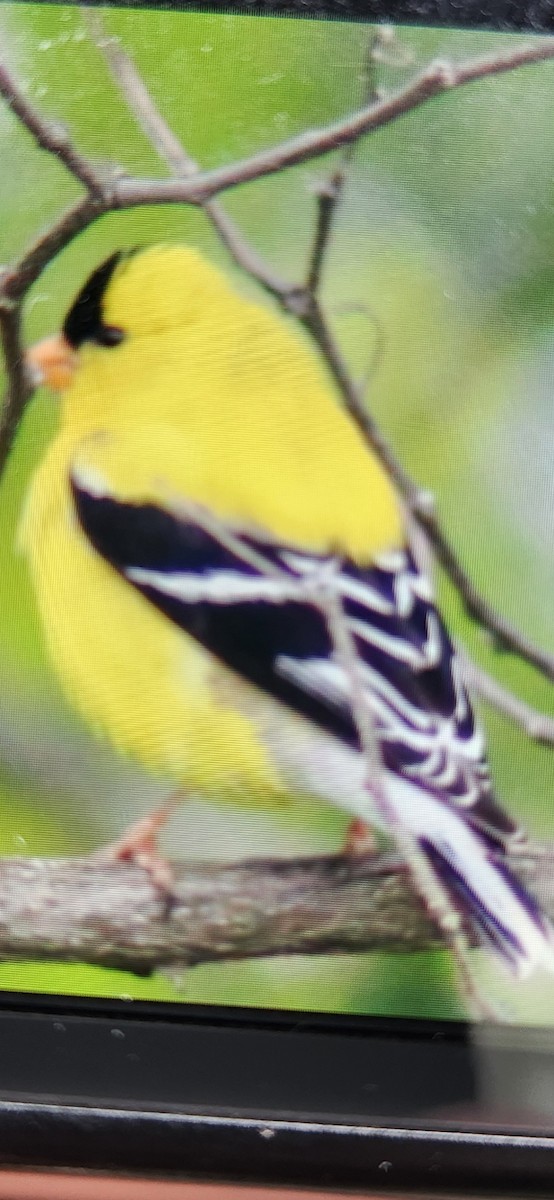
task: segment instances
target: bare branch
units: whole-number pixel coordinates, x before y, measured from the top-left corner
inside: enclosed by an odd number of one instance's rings
[[[14,858],[0,860],[0,953],[1,957],[69,959],[131,970],[142,974],[172,963],[197,963],[262,955],[384,949],[403,950],[436,946],[439,937],[410,892],[396,863],[335,858],[288,861],[247,862],[235,865],[172,864],[176,901],[168,915],[166,897],[161,897],[147,873],[132,864],[105,864],[93,859],[52,859]]]
[[[404,953],[434,949],[445,943],[410,887],[406,872],[392,856],[353,858],[331,856],[291,860],[254,860],[231,865],[187,863],[173,865],[176,901],[168,915],[166,898],[161,898],[147,873],[132,864],[106,864],[93,857],[68,859],[7,858],[0,860],[0,954],[2,958],[71,961],[128,970],[142,975],[164,966],[292,954],[363,953],[374,950]],[[531,882],[545,911],[554,918],[554,849],[540,847],[537,853],[512,863],[527,886]],[[475,945],[474,931],[468,929],[469,940]]]
[[[341,162],[315,190],[318,204],[317,220],[313,245],[309,261],[306,284],[307,291],[315,296],[319,290],[324,261],[333,225],[334,217],[343,195],[349,167],[356,149],[356,142],[350,142],[343,150]],[[376,59],[375,52],[382,39],[381,26],[371,31],[365,57],[363,74],[364,78],[363,93],[360,98],[364,107],[377,100],[374,81]]]
[[[192,179],[163,181],[131,180],[120,186],[121,206],[129,207],[145,203],[167,203],[182,201],[199,205],[224,191],[310,161],[332,152],[396,120],[441,94],[482,79],[554,58],[554,38],[546,38],[504,54],[492,55],[458,64],[442,60],[432,63],[404,89],[328,126],[309,131],[249,157],[198,175]]]
[[[554,681],[554,655],[538,646],[497,610],[479,592],[450,542],[436,514],[433,497],[413,481],[400,462],[377,424],[364,404],[360,391],[352,379],[340,351],[317,300],[312,300],[300,316],[302,322],[318,346],[341,393],[346,407],[368,443],[374,449],[413,515],[431,543],[435,557],[451,580],[462,601],[468,615],[492,634],[498,647],[517,655],[549,679]]]
[[[76,202],[49,228],[33,242],[20,260],[11,267],[5,269],[0,279],[0,305],[3,297],[11,301],[22,300],[30,288],[38,279],[50,262],[83,231],[109,210],[110,205],[107,199],[103,201],[87,195]]]
[[[0,309],[0,333],[8,382],[8,386],[0,410],[0,475],[4,467],[8,457],[28,399],[32,391],[32,387],[25,370],[20,334],[20,311],[18,305],[5,302]]]
[[[0,61],[0,94],[5,100],[9,108],[34,138],[40,148],[57,158],[78,181],[93,195],[102,195],[103,186],[90,161],[76,150],[67,132],[61,124],[45,120],[30,102],[5,64]]]
[[[200,169],[160,113],[143,79],[132,60],[120,44],[119,40],[108,35],[99,12],[92,9],[83,9],[82,14],[98,47],[104,55],[115,81],[126,100],[129,107],[149,141],[174,176],[181,179],[189,179],[198,175]],[[290,284],[273,270],[246,240],[236,224],[216,200],[206,200],[201,206],[232,258],[240,268],[255,279],[270,293],[280,298],[290,290]]]
[[[20,333],[20,304],[27,291],[48,264],[82,229],[86,228],[101,210],[97,198],[89,195],[79,201],[29,249],[16,267],[6,268],[0,277],[0,325],[5,368],[8,382],[0,410],[0,479],[12,448],[13,442],[27,403],[33,393],[33,382],[26,376]]]
[[[456,66],[442,62],[432,64],[404,90],[324,129],[315,130],[248,158],[208,172],[193,172],[193,162],[181,146],[181,177],[171,180],[147,180],[114,178],[102,184],[95,175],[91,182],[98,191],[95,205],[74,207],[55,228],[54,237],[47,233],[34,248],[32,269],[27,269],[23,280],[23,266],[29,267],[29,254],[9,272],[11,298],[19,297],[36,279],[49,260],[85,228],[107,212],[149,204],[172,203],[188,203],[201,206],[219,192],[324,154],[355,141],[364,134],[386,124],[444,91],[493,75],[554,58],[554,39],[542,39],[508,53],[470,61]],[[4,65],[0,64],[4,86],[3,96],[31,133],[40,130],[40,145],[55,156],[59,152],[55,137],[23,95]],[[268,289],[283,297],[291,290],[288,283],[275,279],[267,282]],[[67,146],[65,134],[62,141],[66,147],[64,161],[72,172],[77,152]],[[256,265],[248,258],[240,264],[258,278]],[[174,139],[171,148],[171,156],[175,165],[177,146]],[[164,155],[169,162],[170,149],[168,141],[164,141]],[[144,100],[144,83],[142,87],[140,105]],[[130,61],[125,57],[128,75]],[[146,123],[146,108],[141,112]],[[158,122],[164,120],[156,113]],[[149,97],[151,118],[152,101]]]
[[[197,172],[197,165],[186,153],[179,140],[160,114],[142,77],[117,37],[110,35],[106,29],[101,13],[94,9],[82,7],[80,13],[97,47],[104,56],[113,78],[126,100],[129,107],[148,140],[175,176],[186,177]]]
[[[335,212],[344,188],[346,173],[343,165],[331,173],[329,177],[320,184],[316,190],[318,209],[315,236],[309,264],[306,286],[307,291],[315,295],[319,290],[326,251],[329,243]]]
[[[428,503],[429,497],[424,493],[417,495],[412,510],[429,538],[438,561],[449,577],[458,593],[469,616],[492,634],[497,648],[513,653],[535,668],[549,680],[554,680],[554,655],[538,646],[508,619],[498,612],[480,593],[465,569],[441,526],[433,506]]]
[[[97,195],[98,209],[90,212],[89,224],[104,212],[150,204],[185,203],[201,206],[220,192],[269,175],[321,156],[357,140],[364,135],[388,124],[440,94],[481,79],[554,58],[554,38],[544,38],[509,52],[485,57],[458,64],[440,61],[431,64],[404,89],[328,126],[305,133],[247,158],[210,171],[191,173],[192,160],[186,155],[189,173],[171,180],[127,179],[115,178],[106,183],[99,180],[90,164],[73,148],[66,134],[50,127],[27,100],[4,64],[0,63],[0,93],[42,148],[62,160],[69,170]]]
[[[464,677],[469,690],[522,729],[530,739],[544,745],[554,746],[554,718],[537,710],[522,700],[469,658],[464,651],[458,648],[458,656],[461,660]]]
[[[198,172],[169,180],[116,178],[107,185],[99,179],[91,165],[73,147],[66,133],[44,122],[23,95],[4,65],[0,64],[0,93],[43,148],[58,158],[100,199],[105,198],[104,212],[149,204],[184,203],[201,206],[221,192],[312,160],[356,141],[363,136],[390,123],[440,94],[488,77],[554,58],[554,39],[546,38],[503,54],[493,55],[458,64],[442,61],[432,63],[404,89],[328,126],[310,131],[244,159],[206,172]]]

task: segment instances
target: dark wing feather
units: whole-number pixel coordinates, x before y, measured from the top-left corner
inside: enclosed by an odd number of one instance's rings
[[[132,504],[93,494],[75,478],[73,484],[74,503],[81,527],[96,551],[163,613],[234,672],[352,747],[359,744],[350,704],[349,683],[334,655],[326,620],[309,602],[290,598],[292,588],[325,569],[326,560],[235,531],[246,556],[237,553],[201,523],[150,504]],[[409,554],[397,551],[364,570],[343,559],[339,564],[342,606],[356,643],[386,767],[467,812],[468,819],[502,842],[516,834],[516,827],[494,801],[481,732],[477,727],[450,639],[436,610],[429,587]],[[255,566],[260,555],[275,574],[274,583]]]

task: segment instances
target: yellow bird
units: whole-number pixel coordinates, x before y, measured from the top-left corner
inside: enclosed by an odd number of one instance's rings
[[[501,859],[506,846],[523,835],[494,800],[482,733],[475,722],[455,653],[433,601],[432,586],[419,570],[407,545],[400,504],[385,472],[336,398],[323,367],[284,317],[238,294],[224,275],[190,246],[162,246],[114,255],[91,275],[68,312],[61,334],[32,348],[27,357],[36,377],[63,393],[59,430],[32,480],[19,528],[52,660],[68,696],[93,728],[158,776],[174,780],[177,793],[200,792],[212,801],[259,807],[293,801],[299,792],[341,807],[352,816],[352,848],[366,826],[403,827],[416,839],[456,903],[517,974],[554,962],[550,925]],[[119,852],[148,862],[156,815],[122,839]],[[370,772],[363,747],[362,720],[369,721],[380,753]],[[352,655],[338,644],[328,596]]]

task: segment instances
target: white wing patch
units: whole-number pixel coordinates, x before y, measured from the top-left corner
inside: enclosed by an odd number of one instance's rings
[[[350,630],[356,637],[394,657],[408,666],[414,671],[423,671],[438,665],[440,661],[442,652],[442,643],[438,621],[434,612],[429,612],[426,619],[427,627],[427,638],[422,647],[416,647],[409,641],[383,633],[364,621],[353,619],[348,620],[347,624]],[[404,616],[403,612],[398,615]]]
[[[430,581],[419,573],[405,553],[396,552],[378,557],[373,579],[355,577],[348,571],[338,575],[338,585],[348,627],[360,651],[360,676],[365,686],[365,696],[383,746],[399,750],[398,774],[418,782],[465,808],[476,804],[490,789],[489,771],[485,759],[485,738],[473,718],[457,658],[445,636],[444,630],[433,603],[433,591]],[[329,658],[296,658],[280,654],[275,661],[275,670],[310,693],[336,706],[350,705],[350,681],[334,655]],[[445,669],[452,698],[448,713],[443,713],[413,698],[402,682],[407,675],[422,675],[440,668]],[[280,554],[286,565],[306,579],[322,568],[318,560],[286,550]],[[380,671],[372,659],[372,649],[385,656],[392,669]],[[410,620],[417,609],[424,635],[414,636]]]
[[[138,568],[128,568],[124,572],[129,581],[141,586],[149,588],[190,605],[202,603],[228,604],[265,602],[282,603],[289,601],[294,593],[291,583],[267,577],[249,576],[237,571],[221,569],[200,574],[192,572],[178,572],[170,573]]]

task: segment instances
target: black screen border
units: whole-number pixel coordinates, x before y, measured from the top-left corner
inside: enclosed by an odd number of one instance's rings
[[[82,0],[87,7],[149,8],[159,11],[186,11],[254,16],[280,16],[304,19],[322,19],[352,22],[370,22],[488,30],[501,32],[524,31],[539,33],[554,32],[554,6],[551,0],[448,0],[242,0],[241,4],[229,0],[193,0]],[[77,0],[33,0],[40,4],[58,4],[65,1],[73,5]],[[0,0],[0,3],[25,3],[31,0]]]
[[[6,1166],[122,1172],[140,1176],[341,1189],[416,1192],[432,1195],[463,1195],[483,1189],[490,1195],[548,1195],[554,1173],[554,1130],[513,1109],[478,1105],[479,1041],[474,1045],[471,1027],[432,1027],[429,1023],[368,1020],[366,1029],[297,1014],[250,1013],[246,1010],[195,1010],[179,1020],[141,1004],[58,1005],[48,996],[48,1003],[4,1007],[0,1014],[0,1164]],[[492,1041],[495,1070],[500,1064],[515,1081],[531,1054],[518,1028],[518,1046]],[[554,1054],[549,1065],[550,1084],[554,1083]],[[541,1057],[537,1044],[530,1056]]]

